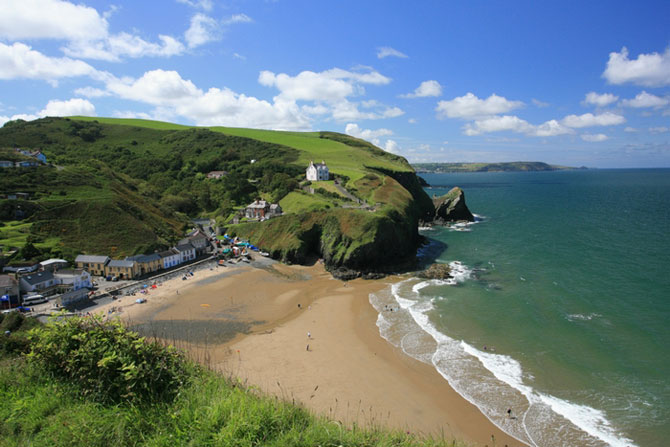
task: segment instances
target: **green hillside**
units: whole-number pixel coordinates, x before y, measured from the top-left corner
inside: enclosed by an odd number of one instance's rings
[[[499,163],[417,163],[412,165],[417,172],[424,173],[472,172],[506,172],[529,171],[550,171],[572,169],[576,169],[569,167],[556,165],[552,165],[542,162],[501,162]]]
[[[145,120],[73,117],[10,122],[0,129],[0,151],[12,155],[14,147],[44,152],[50,165],[33,168],[4,168],[0,194],[30,193],[28,200],[0,200],[3,224],[0,228],[0,244],[4,253],[15,252],[12,262],[58,255],[68,258],[79,252],[104,253],[121,256],[169,245],[180,236],[190,218],[204,216],[214,218],[230,232],[244,236],[285,261],[302,262],[309,255],[323,256],[331,269],[342,267],[360,270],[376,270],[412,256],[419,241],[417,222],[430,214],[433,208],[406,159],[387,153],[365,141],[332,132],[301,133],[217,127],[199,128]],[[238,211],[258,197],[281,204],[286,215],[264,222],[231,223]],[[310,160],[326,162],[335,181],[304,183],[304,171]],[[208,179],[206,173],[217,170],[227,172],[221,179]]]

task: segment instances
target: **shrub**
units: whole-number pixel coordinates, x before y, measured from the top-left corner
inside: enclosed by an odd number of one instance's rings
[[[129,330],[118,321],[103,322],[100,316],[82,318],[74,317],[59,321],[53,321],[43,327],[32,330],[29,335],[32,346],[28,358],[39,365],[53,376],[73,380],[83,394],[103,403],[129,403],[138,404],[173,400],[187,376],[187,363],[181,354],[171,347],[165,347],[157,342],[151,342]]]

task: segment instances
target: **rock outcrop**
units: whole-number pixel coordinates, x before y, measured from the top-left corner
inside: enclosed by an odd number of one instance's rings
[[[434,263],[424,270],[418,273],[418,277],[426,279],[434,279],[445,280],[451,278],[451,267],[447,264]]]
[[[462,221],[474,222],[475,219],[473,215],[466,206],[464,193],[462,189],[458,187],[454,187],[445,195],[438,197],[433,197],[433,203],[435,207],[435,214],[433,222],[437,224],[444,224],[449,222]]]

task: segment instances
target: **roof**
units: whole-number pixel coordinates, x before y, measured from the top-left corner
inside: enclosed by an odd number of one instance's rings
[[[82,269],[67,269],[65,270],[60,270],[56,272],[55,271],[55,276],[79,276],[85,273],[86,272],[87,274],[86,270]]]
[[[129,260],[110,260],[108,264],[109,267],[113,267],[130,268],[134,267],[135,263],[135,261]]]
[[[268,205],[266,201],[262,200],[258,201],[258,199],[251,204],[246,207],[249,208],[264,208]]]
[[[146,263],[160,260],[160,256],[156,253],[151,253],[153,254],[142,254],[126,257],[126,260],[139,262],[140,263]]]
[[[176,253],[171,250],[166,250],[168,251],[159,252],[158,255],[162,258],[171,257],[169,256],[174,256],[178,253]]]
[[[195,250],[195,247],[189,243],[185,243],[187,244],[180,244],[175,247],[175,249],[181,252],[191,250]]]
[[[12,287],[16,286],[17,282],[15,278],[13,276],[9,275],[0,275],[0,287]]]
[[[92,263],[103,263],[103,264],[109,260],[109,256],[89,255],[78,255],[76,259],[75,258],[75,262]]]
[[[34,273],[21,277],[21,279],[31,285],[34,285],[54,279],[53,273],[49,271]]]
[[[58,263],[63,263],[67,264],[68,263],[66,260],[60,259],[50,259],[40,262],[40,265],[44,266],[53,264]]]

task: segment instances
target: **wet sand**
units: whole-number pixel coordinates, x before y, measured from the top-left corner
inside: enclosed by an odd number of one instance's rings
[[[155,335],[190,351],[194,357],[227,375],[239,378],[269,393],[301,403],[316,412],[347,424],[380,425],[435,437],[455,438],[481,445],[496,445],[524,445],[494,426],[479,410],[456,393],[433,367],[410,358],[381,338],[376,323],[377,314],[369,303],[369,294],[383,289],[401,278],[391,278],[375,281],[356,280],[346,283],[333,279],[319,264],[309,267],[263,262],[260,269],[247,265],[198,271],[186,281],[174,278],[148,293],[147,303],[133,304],[137,296],[125,297],[108,306],[97,309],[110,317],[119,316],[148,335]],[[110,306],[121,308],[121,312],[107,314]]]

